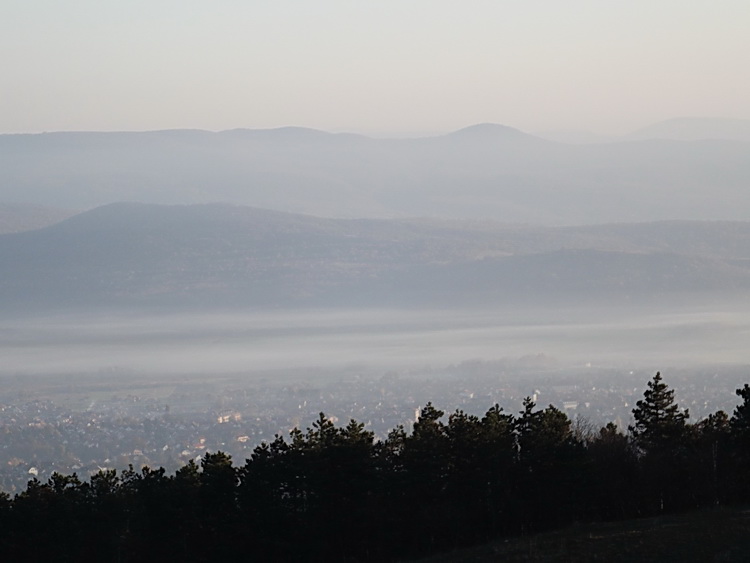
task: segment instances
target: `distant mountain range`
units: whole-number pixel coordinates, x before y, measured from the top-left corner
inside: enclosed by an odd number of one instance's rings
[[[172,206],[119,203],[93,209],[42,229],[0,236],[0,308],[7,310],[125,306],[198,308],[215,307],[401,306],[440,306],[511,302],[543,302],[556,299],[571,303],[579,299],[612,299],[631,300],[677,293],[741,292],[750,291],[750,222],[668,222],[559,228],[502,225],[494,222],[421,220],[355,220],[327,219],[223,204]]]
[[[636,140],[649,139],[666,139],[687,141],[714,140],[733,140],[750,142],[750,120],[723,118],[676,118],[659,122],[631,133],[627,138]]]
[[[87,209],[121,200],[163,204],[191,204],[220,202],[329,217],[489,219],[505,222],[562,225],[668,220],[750,220],[750,141],[744,135],[748,121],[678,120],[650,127],[617,142],[575,145],[549,141],[502,125],[482,124],[441,136],[410,139],[376,139],[350,134],[332,134],[309,129],[235,130],[214,133],[192,129],[135,133],[52,133],[28,135],[0,135],[0,200],[70,209]],[[675,137],[702,140],[689,142],[669,139]],[[718,130],[729,132],[719,139]]]
[[[577,144],[588,144],[621,142],[631,140],[656,140],[698,141],[711,140],[730,140],[750,142],[750,120],[743,119],[682,117],[665,120],[634,131],[625,136],[599,135],[585,131],[577,130],[549,131],[536,133],[542,138],[562,143]]]

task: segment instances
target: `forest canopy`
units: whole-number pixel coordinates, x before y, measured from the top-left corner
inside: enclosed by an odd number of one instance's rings
[[[0,556],[7,560],[175,560],[207,561],[220,557],[252,557],[261,560],[296,561],[376,561],[412,558],[505,536],[532,533],[576,522],[616,520],[750,501],[750,385],[737,390],[740,402],[731,415],[720,411],[692,424],[674,400],[674,393],[657,372],[633,410],[633,423],[624,434],[612,422],[597,430],[584,421],[572,419],[552,405],[540,408],[528,397],[518,413],[508,413],[495,404],[481,417],[458,410],[448,415],[430,403],[422,408],[410,434],[400,425],[379,442],[361,421],[337,426],[323,413],[304,431],[297,429],[258,446],[243,464],[238,465],[224,452],[208,453],[168,476],[163,468],[103,470],[84,481],[76,475],[54,474],[45,484],[35,479],[17,496],[0,495]]]

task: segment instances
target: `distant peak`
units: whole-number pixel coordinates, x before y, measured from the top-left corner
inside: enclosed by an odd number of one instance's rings
[[[524,132],[518,129],[500,124],[488,123],[483,123],[474,125],[455,131],[444,136],[442,138],[458,142],[491,146],[492,144],[512,145],[520,143],[525,144],[531,143],[535,144],[542,143],[550,143],[550,141],[541,138]]]
[[[519,130],[508,126],[492,123],[482,123],[466,127],[449,134],[449,136],[458,137],[463,137],[490,138],[494,137],[503,138],[512,138],[524,136],[525,134]]]

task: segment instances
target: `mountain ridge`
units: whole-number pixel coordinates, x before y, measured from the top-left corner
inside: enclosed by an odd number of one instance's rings
[[[0,266],[6,273],[0,281],[0,308],[75,306],[158,306],[181,307],[234,306],[273,307],[419,305],[516,301],[572,300],[592,298],[632,299],[673,292],[747,292],[750,288],[750,223],[667,223],[566,228],[549,228],[499,224],[414,220],[330,219],[222,204],[166,206],[120,202],[91,210],[42,229],[0,236]]]
[[[158,204],[200,204],[218,201],[280,211],[339,218],[399,218],[421,216],[448,219],[490,219],[505,222],[565,225],[685,219],[747,220],[750,207],[750,144],[726,141],[679,142],[662,139],[586,145],[555,143],[500,124],[480,124],[445,135],[407,139],[379,139],[306,129],[238,130],[216,133],[192,130],[115,133],[57,133],[0,137],[0,179],[4,200],[82,210],[122,200]]]

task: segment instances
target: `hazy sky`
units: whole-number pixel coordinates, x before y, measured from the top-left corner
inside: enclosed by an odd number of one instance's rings
[[[381,134],[444,132],[480,122],[497,122],[531,131],[584,129],[599,133],[621,134],[669,117],[688,116],[750,117],[750,0],[478,0],[459,2],[455,0],[212,0],[3,0],[0,15],[0,133],[63,130],[135,130],[173,128],[220,129],[293,125]]]

